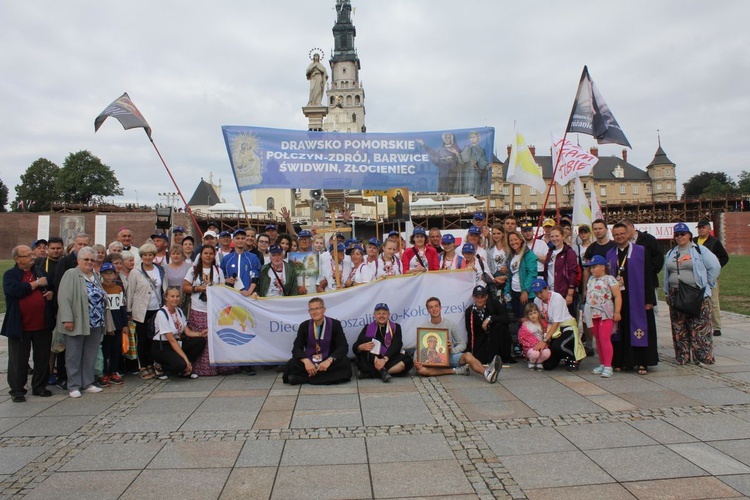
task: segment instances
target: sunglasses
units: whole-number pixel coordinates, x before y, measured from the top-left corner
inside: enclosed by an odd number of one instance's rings
[[[687,232],[675,232],[674,235],[676,237],[680,237],[684,236],[688,234]]]

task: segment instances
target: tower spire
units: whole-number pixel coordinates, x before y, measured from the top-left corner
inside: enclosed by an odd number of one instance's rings
[[[360,69],[360,64],[354,43],[356,35],[356,29],[352,22],[351,18],[352,8],[350,0],[337,0],[336,5],[337,18],[333,29],[334,43],[334,47],[330,61],[331,65],[336,62],[343,61],[353,61],[357,64],[357,68]]]

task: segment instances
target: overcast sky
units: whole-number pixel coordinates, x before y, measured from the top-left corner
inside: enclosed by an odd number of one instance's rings
[[[654,158],[659,128],[662,146],[677,168],[678,185],[701,171],[723,171],[735,178],[748,166],[750,118],[750,1],[696,0],[605,2],[599,1],[395,0],[354,0],[357,50],[361,61],[360,77],[366,93],[367,132],[394,132],[495,126],[495,151],[504,160],[506,145],[512,141],[514,120],[540,154],[548,154],[550,133],[563,134],[584,64],[631,142],[629,162],[642,169]],[[20,176],[34,160],[44,157],[61,166],[67,154],[86,148],[114,169],[125,193],[117,202],[156,203],[158,192],[175,190],[142,130],[126,131],[111,117],[94,135],[93,118],[126,90],[153,128],[153,138],[188,199],[202,176],[222,179],[226,201],[239,202],[221,132],[221,125],[245,125],[304,130],[308,127],[300,108],[307,103],[308,85],[304,75],[310,49],[318,46],[330,57],[336,0],[223,1],[219,2],[131,0],[127,2],[41,1],[0,2],[0,103],[0,178],[9,188],[12,201]],[[621,145],[600,146],[600,155],[620,155]],[[581,146],[590,147],[595,141],[580,135]]]

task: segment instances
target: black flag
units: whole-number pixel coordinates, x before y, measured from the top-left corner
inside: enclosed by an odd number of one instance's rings
[[[109,105],[95,120],[95,132],[98,130],[107,117],[111,116],[117,119],[122,125],[124,129],[128,129],[142,127],[145,131],[149,138],[151,138],[151,129],[144,117],[130,99],[127,93],[125,93]]]
[[[619,144],[624,146],[631,147],[622,130],[588,73],[588,68],[584,66],[576,97],[567,127],[567,132],[588,134],[596,138],[598,144]]]

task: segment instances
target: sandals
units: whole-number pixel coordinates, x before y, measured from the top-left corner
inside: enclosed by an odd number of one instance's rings
[[[155,374],[152,369],[151,369],[147,367],[144,367],[140,369],[139,374],[140,378],[145,380],[149,380],[155,378]]]
[[[642,365],[637,367],[637,373],[640,375],[647,375],[649,372],[647,367]]]

